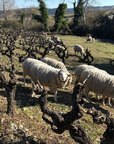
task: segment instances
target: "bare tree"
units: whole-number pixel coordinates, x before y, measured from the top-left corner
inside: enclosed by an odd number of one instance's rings
[[[84,14],[83,18],[84,22],[84,27],[86,24],[86,17],[87,7],[90,6],[97,4],[98,4],[97,0],[85,0],[84,3]]]
[[[11,12],[10,10],[13,8],[14,8],[15,2],[15,0],[0,0],[0,9],[1,9],[3,13],[3,17],[6,21],[8,17]]]

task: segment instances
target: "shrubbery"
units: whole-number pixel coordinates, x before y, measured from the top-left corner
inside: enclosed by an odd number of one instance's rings
[[[72,29],[72,33],[76,35],[83,36],[84,36],[89,33],[95,37],[100,38],[109,39],[113,40],[114,38],[114,10],[103,10],[105,11],[101,10],[103,11],[97,11],[92,13],[87,16],[87,22],[85,26],[84,27],[83,21],[80,22],[78,26],[74,26],[70,24],[70,28]]]
[[[3,21],[2,20],[1,24],[3,28],[21,28],[22,27],[21,23],[20,23],[16,20],[9,20],[5,21],[7,20]]]

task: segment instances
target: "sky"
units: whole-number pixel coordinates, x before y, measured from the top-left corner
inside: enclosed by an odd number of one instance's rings
[[[39,5],[37,0],[15,0],[15,7],[18,8],[23,8],[28,7],[26,8],[31,7],[38,7],[38,5]],[[63,2],[63,0],[47,0],[45,1],[47,8],[57,8],[59,4]],[[114,0],[96,0],[97,2],[97,4],[92,5],[94,6],[110,6],[114,5]],[[67,8],[73,8],[73,3],[72,2],[76,1],[74,0],[66,0],[65,3],[67,3]]]

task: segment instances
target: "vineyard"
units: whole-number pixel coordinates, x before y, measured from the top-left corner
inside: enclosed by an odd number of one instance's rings
[[[58,44],[65,47],[65,48],[62,52],[60,51],[56,53],[54,50],[55,45],[49,43],[50,39],[53,39],[54,35],[53,33],[49,34],[44,33],[27,31],[23,30],[7,30],[3,29],[5,30],[0,30],[0,75],[0,100],[1,104],[0,107],[0,143],[32,143],[37,143],[44,144],[42,143],[55,144],[53,143],[62,144],[62,143],[67,144],[76,143],[76,139],[71,137],[72,133],[69,133],[69,129],[65,129],[63,133],[55,133],[50,125],[45,122],[42,118],[42,113],[40,105],[40,100],[39,98],[41,94],[37,94],[33,97],[31,97],[32,85],[29,77],[26,78],[27,84],[28,85],[24,85],[23,73],[22,68],[22,63],[25,59],[29,57],[37,59],[40,59],[44,57],[49,57],[54,58],[63,62],[73,77],[73,80],[70,86],[66,89],[59,89],[58,94],[58,101],[56,104],[54,101],[54,96],[48,92],[47,97],[47,102],[46,104],[49,109],[57,114],[64,113],[64,118],[68,112],[72,112],[72,96],[74,88],[74,84],[75,80],[74,71],[77,66],[83,63],[90,64],[102,69],[106,70],[109,74],[114,74],[113,63],[109,63],[112,61],[113,62],[114,49],[113,48],[114,46],[112,41],[102,40],[97,40],[94,42],[87,42],[85,37],[80,37],[68,35],[57,35],[61,38]],[[102,100],[102,95],[98,101],[95,94],[91,93],[91,98],[93,103],[91,104],[86,101],[83,107],[89,114],[83,113],[82,117],[76,119],[74,123],[76,127],[80,126],[84,131],[87,135],[87,138],[90,137],[92,143],[99,144],[103,138],[103,133],[106,131],[107,127],[105,120],[97,119],[98,117],[103,118],[108,115],[112,122],[113,127],[113,121],[114,112],[113,107],[113,100],[112,103],[112,107],[106,106],[102,106],[101,102]],[[83,46],[86,52],[85,58],[81,58],[80,55],[75,55],[73,48],[75,44],[79,44]],[[94,124],[93,120],[95,118],[99,121]],[[93,114],[89,110],[93,107],[96,109],[92,109]],[[93,113],[97,113],[97,117]]]

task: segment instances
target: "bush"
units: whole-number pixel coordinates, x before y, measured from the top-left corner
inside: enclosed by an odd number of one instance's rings
[[[111,39],[113,40],[114,38],[114,10],[108,10],[108,11],[103,14],[105,15],[103,15],[97,19],[98,22],[98,26],[96,26],[94,32],[95,30],[95,34],[98,35],[96,36],[100,38]]]
[[[6,20],[8,21],[3,21],[2,23],[2,27],[7,28],[21,28],[23,26],[16,20]]]

